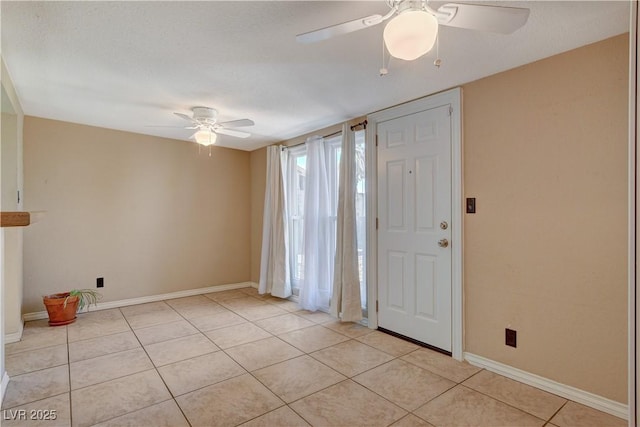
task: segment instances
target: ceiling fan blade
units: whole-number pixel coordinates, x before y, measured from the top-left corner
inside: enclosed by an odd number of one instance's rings
[[[255,124],[252,120],[248,119],[242,119],[238,120],[230,121],[219,123],[218,124],[220,125],[227,128],[234,127],[239,127],[252,126]]]
[[[214,131],[216,133],[235,137],[242,138],[246,138],[250,136],[251,136],[251,134],[246,132],[234,130],[223,128],[215,128]]]
[[[199,127],[193,126],[179,126],[159,125],[145,125],[145,127],[162,128],[168,128],[187,129],[196,129]]]
[[[184,126],[180,126],[164,125],[145,125],[145,127],[162,128],[180,128],[180,129],[184,128]]]
[[[185,114],[174,112],[175,115],[184,119],[192,123],[195,123],[195,120],[191,117]]]
[[[437,10],[439,24],[455,27],[474,30],[506,34],[512,33],[521,27],[526,23],[529,16],[530,10],[525,8],[521,8],[468,4],[449,3],[442,6]]]
[[[297,35],[296,38],[297,42],[302,43],[312,43],[322,41],[338,35],[340,35],[356,31],[379,24],[383,21],[383,15],[376,14],[332,26]]]

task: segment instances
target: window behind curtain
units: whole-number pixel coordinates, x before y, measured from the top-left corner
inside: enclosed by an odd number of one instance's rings
[[[357,240],[357,247],[360,287],[361,293],[361,305],[363,309],[363,315],[367,318],[367,297],[366,274],[366,199],[365,173],[366,169],[365,144],[365,130],[360,130],[355,132],[355,140],[356,182],[356,218]]]
[[[299,294],[299,290],[304,274],[304,238],[303,234],[304,208],[304,202],[306,170],[306,154],[305,145],[292,148],[289,152],[287,170],[287,193],[286,198],[289,226],[289,258],[291,277],[292,290],[295,296]]]
[[[289,259],[292,278],[292,288],[294,295],[298,295],[300,286],[304,278],[304,235],[303,231],[306,166],[306,149],[303,144],[289,149],[289,158],[287,168],[287,204],[289,216]],[[365,131],[356,131],[355,135],[356,147],[356,175],[357,183],[356,206],[359,272],[361,287],[361,298],[362,306],[366,311],[365,250],[366,228],[366,211],[364,170],[365,164]],[[337,225],[337,211],[342,136],[326,138],[324,143],[330,202],[330,242],[333,249],[332,260],[335,252]]]

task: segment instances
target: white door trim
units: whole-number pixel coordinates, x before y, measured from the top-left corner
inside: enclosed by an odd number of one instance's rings
[[[376,307],[378,285],[377,280],[377,234],[376,229],[377,207],[377,155],[376,142],[377,123],[445,105],[451,105],[452,180],[452,222],[451,226],[452,278],[452,358],[463,361],[463,278],[462,274],[463,264],[463,228],[462,213],[463,205],[462,134],[462,88],[453,89],[373,113],[367,116],[368,124],[366,138],[372,149],[367,150],[366,184],[367,190],[367,263],[368,293],[368,325],[375,330],[378,326]]]

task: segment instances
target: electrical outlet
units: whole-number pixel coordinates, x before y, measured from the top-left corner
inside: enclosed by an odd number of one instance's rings
[[[510,346],[516,348],[517,346],[517,331],[506,328],[505,331],[505,345]]]
[[[100,278],[102,277],[98,278],[97,277],[96,283],[96,287],[99,288],[103,288],[104,286],[104,278]]]

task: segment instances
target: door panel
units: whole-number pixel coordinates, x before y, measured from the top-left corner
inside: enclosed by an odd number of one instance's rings
[[[437,159],[431,157],[416,158],[415,176],[416,184],[416,192],[415,196],[416,202],[416,230],[419,232],[432,232],[434,228],[434,218],[435,214],[434,210],[435,204],[433,203],[437,182]]]
[[[389,195],[389,203],[387,204],[388,218],[388,230],[406,231],[406,214],[407,209],[405,193],[407,188],[406,183],[406,163],[403,159],[399,161],[391,161],[386,164],[387,172],[387,179],[386,183]]]
[[[388,287],[388,307],[406,314],[404,292],[405,287],[406,253],[397,251],[389,251],[387,260],[388,264],[388,283],[397,283],[397,286]]]
[[[415,311],[416,315],[424,319],[433,320],[437,319],[437,281],[436,270],[437,258],[427,254],[416,254],[416,297],[415,301],[416,307]]]
[[[451,123],[449,105],[440,107],[377,123],[378,142],[378,211],[379,215],[378,246],[379,326],[451,352],[451,249],[437,244],[442,239],[451,240]],[[440,225],[443,221],[448,224],[443,229]]]

